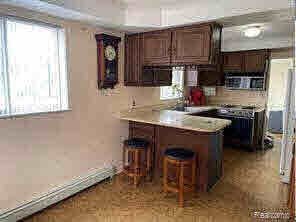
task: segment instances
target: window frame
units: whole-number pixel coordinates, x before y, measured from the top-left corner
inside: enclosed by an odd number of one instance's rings
[[[72,111],[70,99],[70,85],[69,74],[68,69],[69,71],[68,54],[68,38],[66,29],[63,26],[45,22],[27,18],[9,15],[7,15],[0,13],[0,24],[4,31],[4,36],[0,35],[0,40],[2,45],[4,43],[3,52],[4,50],[4,68],[3,72],[7,74],[3,74],[4,78],[4,88],[6,96],[5,97],[6,101],[5,102],[8,109],[8,113],[6,114],[0,115],[0,119],[12,119],[31,116],[39,116],[43,114],[49,114],[69,112]],[[65,82],[67,87],[65,97],[67,101],[67,107],[59,110],[53,111],[45,111],[28,113],[12,114],[10,113],[11,107],[10,90],[8,89],[9,85],[9,74],[7,70],[8,66],[8,62],[7,35],[7,30],[6,28],[7,24],[7,20],[15,21],[27,24],[36,25],[50,29],[56,29],[59,33],[59,31],[63,32],[63,36],[64,40],[63,42],[64,46],[64,56],[63,60],[65,61],[64,67],[65,71]],[[62,59],[59,59],[59,63],[60,61]]]
[[[174,67],[173,69],[173,73],[174,71],[178,72],[182,71],[183,72],[182,75],[182,89],[183,93],[179,96],[169,97],[163,97],[162,94],[163,87],[172,87],[173,83],[171,86],[161,86],[160,89],[160,100],[163,101],[170,100],[168,101],[173,100],[177,100],[183,97],[184,97],[185,83],[185,67],[181,66],[182,67]]]

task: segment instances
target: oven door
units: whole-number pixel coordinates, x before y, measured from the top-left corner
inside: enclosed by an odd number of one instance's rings
[[[226,145],[233,146],[244,146],[242,147],[252,148],[253,140],[253,135],[254,119],[250,118],[236,117],[223,116],[219,116],[219,118],[221,118],[228,119],[232,121],[231,125],[225,128],[224,133],[224,142]]]

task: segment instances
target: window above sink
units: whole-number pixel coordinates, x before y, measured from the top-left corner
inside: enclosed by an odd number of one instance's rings
[[[172,86],[164,86],[160,87],[160,99],[163,100],[178,99],[183,97],[184,85],[184,76],[185,68],[183,67],[175,67],[173,68],[172,77]]]

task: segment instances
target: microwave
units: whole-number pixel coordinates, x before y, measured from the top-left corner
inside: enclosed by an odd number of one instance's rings
[[[225,87],[228,89],[235,89],[254,90],[264,90],[265,88],[265,78],[262,76],[227,76],[226,74],[225,81]]]

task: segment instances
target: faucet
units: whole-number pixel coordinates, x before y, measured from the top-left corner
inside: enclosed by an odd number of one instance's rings
[[[179,84],[174,84],[172,85],[173,93],[173,94],[177,93],[181,95],[182,96],[177,99],[176,108],[180,108],[184,109],[185,105],[186,105],[185,102],[184,90],[180,88],[182,87],[179,86]]]

